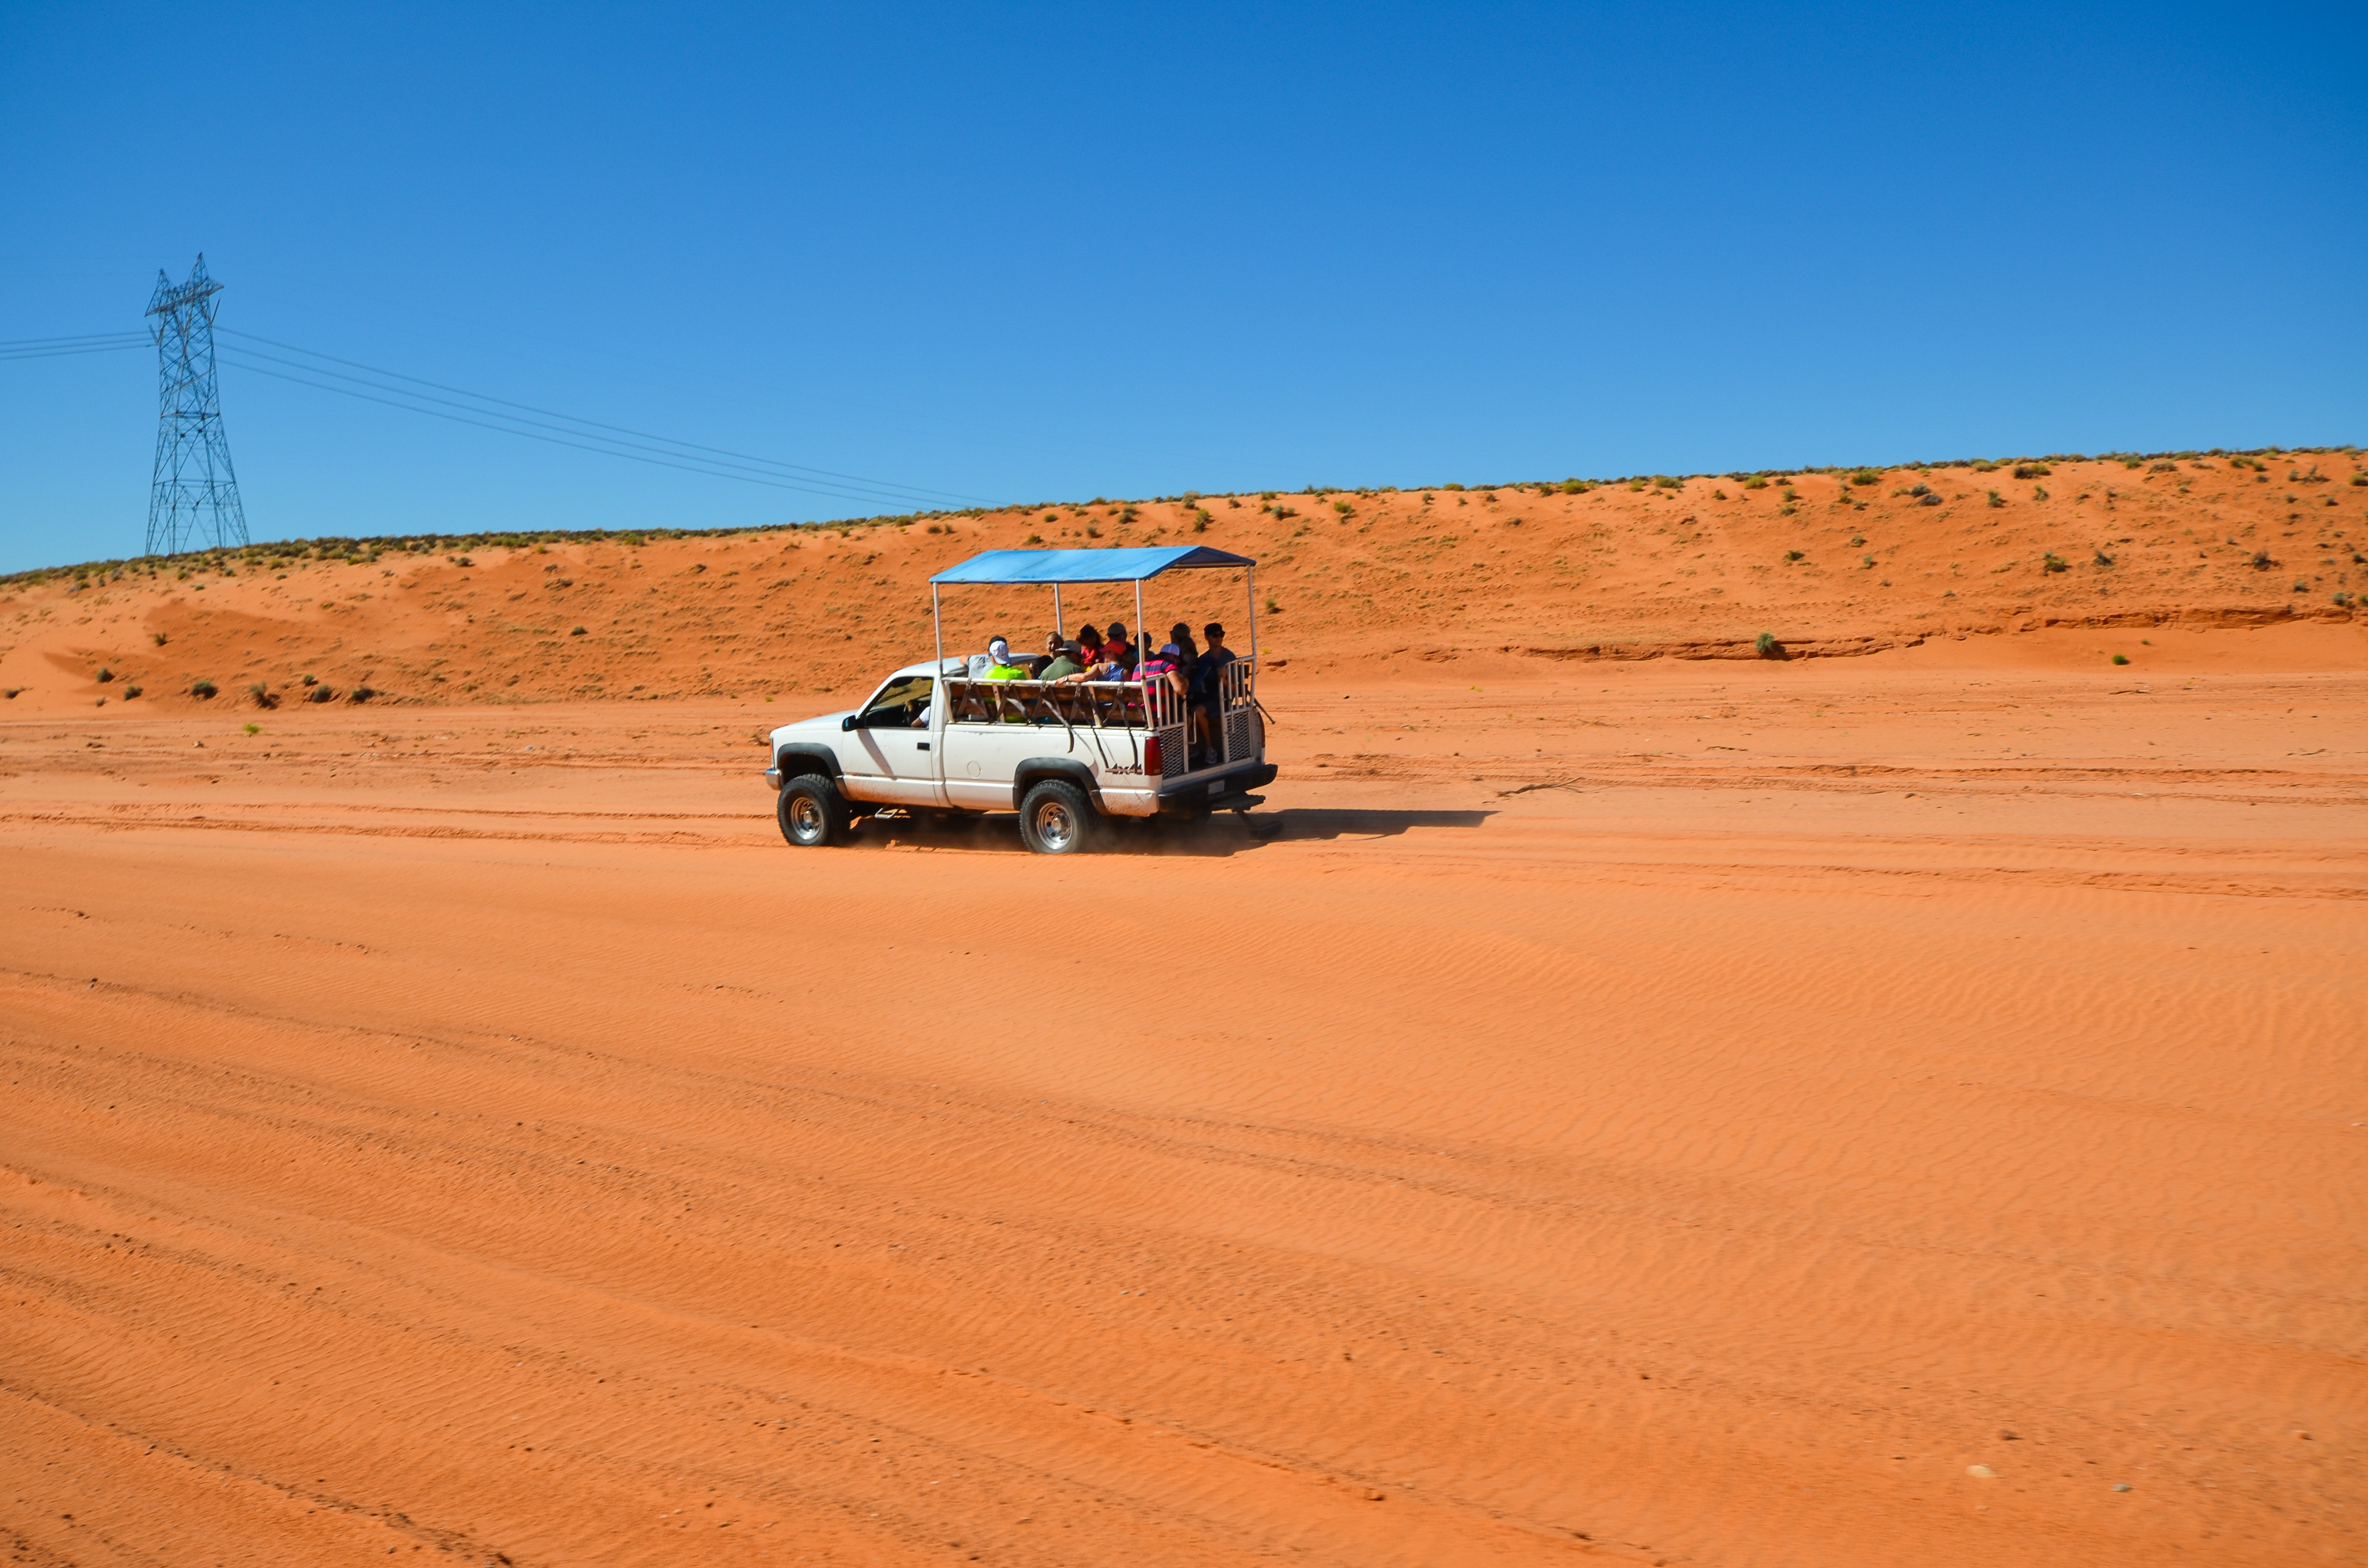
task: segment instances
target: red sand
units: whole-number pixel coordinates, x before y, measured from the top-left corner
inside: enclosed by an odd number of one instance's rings
[[[1690,568],[1642,496],[1523,498],[1473,576],[1512,585],[1443,598],[1446,554],[1365,592],[1349,562],[1415,549],[1368,516],[1218,539],[1270,556],[1278,784],[1261,835],[1230,821],[1074,862],[1023,855],[1008,824],[794,853],[774,833],[753,733],[915,646],[916,578],[996,536],[757,540],[582,551],[456,566],[314,566],[173,592],[40,588],[1,602],[0,810],[0,1534],[21,1562],[1005,1563],[1822,1563],[2349,1562],[2362,1557],[2362,1350],[2368,627],[2278,615],[2260,573],[2180,540],[2221,497],[2154,500],[2113,469],[2133,540],[2112,566],[2018,577],[2039,525],[2012,507],[1900,510],[1895,593],[1752,566],[1780,519],[1725,514]],[[1856,658],[1634,662],[1503,651],[1745,639],[1766,629],[1795,645],[1903,644]],[[2020,583],[1964,622],[2089,619],[2089,599],[2133,624],[1952,635],[1951,549],[1965,577]],[[244,683],[302,674],[386,688],[394,705],[245,705]],[[2290,559],[2360,517],[2340,474],[2325,528],[2245,514]],[[739,692],[662,703],[485,701],[592,685]],[[1689,568],[1756,597],[1731,610],[1655,597]],[[1635,519],[1568,583],[1592,504]],[[2025,535],[1979,555],[1956,534],[2002,512]],[[97,708],[91,656],[150,691]]]

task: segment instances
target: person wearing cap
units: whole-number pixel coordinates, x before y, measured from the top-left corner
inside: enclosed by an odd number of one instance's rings
[[[987,655],[989,666],[982,678],[988,680],[1012,680],[1028,678],[1028,671],[1014,663],[1008,642],[1000,636],[990,641]]]
[[[1055,631],[1048,636],[1046,647],[1047,658],[1038,672],[1036,678],[1048,682],[1063,681],[1085,674],[1086,665],[1074,656],[1072,645],[1066,642],[1059,632]]]
[[[1133,678],[1126,673],[1134,670],[1138,657],[1135,649],[1129,641],[1127,629],[1123,622],[1114,620],[1108,626],[1107,638],[1103,645],[1103,660],[1115,672],[1101,678],[1115,679]]]

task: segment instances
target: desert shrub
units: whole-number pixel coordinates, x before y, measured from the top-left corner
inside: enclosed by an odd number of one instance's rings
[[[2351,477],[2349,483],[2355,487],[2368,487],[2368,472],[2355,472]]]
[[[2001,465],[1994,461],[1985,460],[1976,461],[1969,465],[1973,472],[1993,472]]]
[[[1767,488],[1769,482],[1764,477],[1754,475],[1743,482],[1743,488],[1749,490]]]
[[[1990,507],[2002,507],[2007,505],[1999,492],[1994,489],[1986,491],[1987,506]]]
[[[143,688],[141,685],[134,683],[126,686],[122,694],[123,698],[128,700],[138,698],[142,695]]]
[[[1793,516],[1797,510],[1796,506],[1789,503],[1779,507],[1779,516]]]
[[[312,684],[304,698],[305,701],[315,704],[326,703],[335,699],[336,694],[330,687],[324,684]]]
[[[310,673],[302,675],[300,678],[302,685],[307,687],[314,687],[317,683],[317,677]]]
[[[349,693],[348,701],[358,704],[367,702],[380,694],[369,686],[358,686]]]
[[[1849,475],[1844,483],[1863,487],[1880,483],[1883,476],[1880,472],[1870,469],[1862,469]]]
[[[2125,665],[2131,663],[2127,654],[2117,653],[2112,655],[2112,663],[2116,665]]]
[[[2094,553],[2093,563],[2100,567],[2112,567],[2116,562],[2116,558],[2099,548]]]
[[[160,631],[151,633],[153,643],[156,646],[161,647],[166,645],[167,640],[167,634]]]
[[[2044,486],[2034,486],[2032,495],[2034,500],[2043,502],[2049,498],[2049,494]]]
[[[1804,558],[1804,552],[1797,549],[1786,551],[1783,558],[1788,562],[1797,562]]]
[[[193,682],[189,689],[191,695],[200,699],[209,699],[217,695],[218,687],[210,679],[201,678]]]
[[[248,686],[247,694],[257,707],[268,709],[277,707],[279,699],[263,681],[255,681]]]
[[[2266,551],[2258,551],[2250,559],[2249,564],[2256,570],[2267,570],[2278,564]]]
[[[2012,476],[2017,479],[2028,480],[2047,475],[2052,472],[2051,467],[2044,462],[2027,462],[2016,465],[2012,472]]]
[[[1570,478],[1562,483],[1558,488],[1563,494],[1575,494],[1585,493],[1592,488],[1590,484],[1576,478]],[[2355,476],[2355,483],[2361,483],[2359,479]]]
[[[1766,658],[1774,656],[1780,647],[1772,633],[1762,631],[1755,639],[1755,650],[1759,656]]]
[[[1356,509],[1353,505],[1344,500],[1338,500],[1333,503],[1333,509],[1343,518],[1352,515]]]
[[[9,687],[0,692],[0,698],[4,698],[8,700],[13,700],[19,695],[24,688],[20,687]]]
[[[1085,531],[1087,538],[1096,539],[1102,537],[1101,531],[1097,525],[1088,524]]]
[[[1025,539],[1023,542],[1028,545],[1040,545],[1044,542],[1042,534],[1030,533]]]
[[[1196,511],[1193,525],[1193,532],[1198,533],[1205,532],[1212,519],[1210,514],[1205,511]]]
[[[582,625],[577,625],[571,630],[570,636],[582,636],[586,635],[586,628]]]
[[[2064,558],[2052,552],[2048,552],[2043,558],[2043,571],[2047,574],[2057,574],[2068,571],[2068,563]]]
[[[1917,499],[1916,504],[1924,506],[1936,506],[1943,504],[1944,498],[1939,492],[1920,487],[1924,491]]]
[[[1268,614],[1279,614],[1281,608],[1275,597],[1269,596],[1264,600],[1263,608]]]
[[[112,682],[115,677],[110,668],[103,666],[96,673],[95,681],[99,684],[108,684]]]
[[[242,726],[244,733],[251,736],[261,733],[261,726],[256,723],[250,722]]]

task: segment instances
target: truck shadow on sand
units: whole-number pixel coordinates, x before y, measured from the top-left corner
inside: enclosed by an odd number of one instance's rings
[[[1295,808],[1247,813],[1222,813],[1205,822],[1104,822],[1097,854],[1226,857],[1286,842],[1326,842],[1391,838],[1423,828],[1475,829],[1497,812],[1487,811]],[[864,822],[851,840],[856,847],[926,846],[988,853],[1026,854],[1015,813],[937,823],[888,818]]]

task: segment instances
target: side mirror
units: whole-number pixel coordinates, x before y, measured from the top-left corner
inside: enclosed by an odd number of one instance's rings
[[[843,718],[841,727],[844,732],[852,732],[859,727],[858,722],[860,715],[852,712]]]

